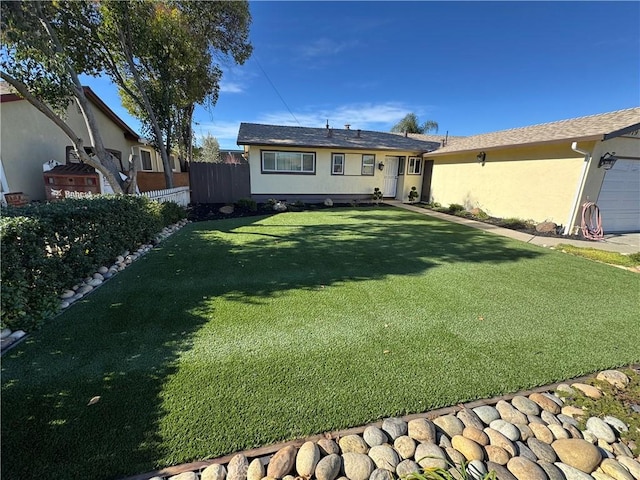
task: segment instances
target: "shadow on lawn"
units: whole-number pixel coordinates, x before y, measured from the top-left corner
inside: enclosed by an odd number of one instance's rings
[[[419,275],[442,264],[515,262],[540,255],[534,249],[509,247],[506,239],[461,226],[393,209],[389,211],[326,211],[307,225],[299,216],[254,217],[193,224],[181,234],[164,242],[162,246],[44,328],[2,359],[2,473],[8,478],[112,478],[154,469],[159,458],[171,459],[171,453],[164,450],[160,422],[165,414],[163,387],[176,372],[180,356],[190,350],[193,336],[208,319],[195,313],[212,297],[221,296],[237,301],[255,303],[294,289],[316,289],[329,285],[385,278],[390,275]]]
[[[176,363],[179,353],[190,349],[194,332],[206,321],[183,310],[179,315],[162,315],[134,306],[140,299],[131,298],[124,283],[136,281],[128,270],[29,338],[23,343],[2,357],[2,450],[1,457],[3,478],[28,479],[32,478],[67,479],[81,478],[112,479],[151,469],[164,454],[158,423],[164,412],[162,405],[162,386],[177,370]]]
[[[239,301],[252,302],[293,289],[310,289],[348,282],[379,279],[392,275],[418,275],[444,264],[459,263],[502,263],[534,258],[541,254],[533,249],[508,247],[510,240],[459,225],[395,210],[378,213],[356,211],[346,217],[343,212],[336,217],[336,223],[312,224],[280,222],[278,216],[272,217],[265,222],[231,221],[198,224],[194,226],[189,242],[191,253],[197,256],[190,272],[209,287],[212,295],[231,297]]]

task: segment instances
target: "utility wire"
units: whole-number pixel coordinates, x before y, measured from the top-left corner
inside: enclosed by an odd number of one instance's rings
[[[266,72],[261,65],[255,53],[253,53],[251,58],[254,59],[260,69],[265,77],[289,112],[298,125],[302,126],[289,107],[269,77]]]

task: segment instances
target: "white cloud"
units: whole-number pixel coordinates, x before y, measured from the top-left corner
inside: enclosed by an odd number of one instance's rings
[[[237,82],[233,82],[222,80],[220,83],[220,93],[244,93],[244,86]]]
[[[345,124],[350,124],[352,129],[387,130],[401,119],[408,113],[415,110],[403,104],[394,102],[378,103],[347,104],[331,108],[320,108],[310,107],[298,112],[292,112],[302,126],[319,128],[325,126],[328,119],[330,126],[336,128],[343,128]],[[297,125],[291,114],[285,111],[266,114],[261,116],[255,122],[279,125]]]

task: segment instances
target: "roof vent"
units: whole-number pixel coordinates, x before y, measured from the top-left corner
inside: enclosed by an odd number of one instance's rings
[[[327,130],[327,137],[330,138],[332,137],[333,129],[329,128]]]
[[[406,137],[408,137],[408,132],[409,131],[405,130],[404,135]]]
[[[357,131],[357,138],[360,138],[361,136],[361,131],[359,128]]]

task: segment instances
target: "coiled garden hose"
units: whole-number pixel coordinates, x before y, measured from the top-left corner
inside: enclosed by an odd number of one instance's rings
[[[603,239],[604,235],[599,207],[593,202],[585,202],[582,207],[582,212],[581,229],[583,237],[592,240],[599,240]]]

